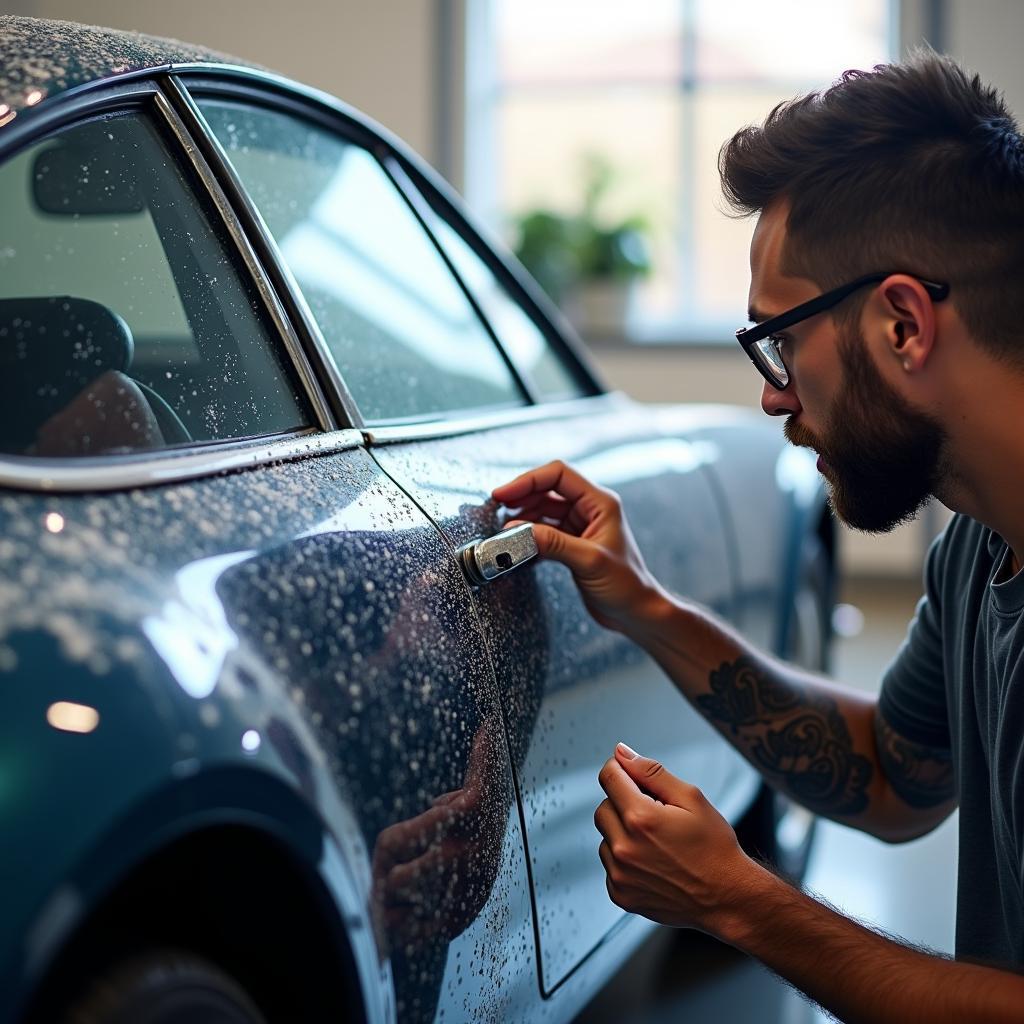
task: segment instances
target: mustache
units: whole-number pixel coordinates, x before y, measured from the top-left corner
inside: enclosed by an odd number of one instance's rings
[[[795,416],[791,415],[786,421],[783,429],[784,435],[789,442],[795,446],[811,448],[823,455],[819,439],[807,427],[795,421]]]

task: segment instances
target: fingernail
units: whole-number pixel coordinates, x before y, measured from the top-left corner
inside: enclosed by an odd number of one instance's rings
[[[630,760],[635,758],[638,756],[636,751],[635,751],[625,743],[619,742],[617,745],[617,751],[621,753],[625,758]]]

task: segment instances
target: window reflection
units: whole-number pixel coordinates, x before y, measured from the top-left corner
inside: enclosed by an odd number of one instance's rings
[[[442,220],[431,225],[499,338],[519,365],[524,367],[539,395],[545,398],[578,398],[583,392],[570,369],[554,350],[539,328],[505,290],[489,268],[452,227]]]
[[[372,154],[318,128],[284,114],[208,99],[199,104],[254,199],[308,301],[337,364],[367,420],[431,416],[445,411],[523,403],[523,396],[502,357],[427,234]]]

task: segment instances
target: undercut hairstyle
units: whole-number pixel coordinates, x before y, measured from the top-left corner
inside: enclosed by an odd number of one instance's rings
[[[718,157],[722,186],[727,203],[741,216],[758,213],[779,200],[789,204],[782,273],[812,280],[825,290],[867,273],[893,271],[950,284],[950,300],[976,343],[997,357],[1024,368],[1024,140],[1000,93],[951,59],[928,50],[918,50],[904,62],[880,65],[870,71],[848,70],[829,88],[777,105],[761,125],[743,128],[724,144]],[[857,296],[836,309],[837,321],[859,315],[867,296]]]

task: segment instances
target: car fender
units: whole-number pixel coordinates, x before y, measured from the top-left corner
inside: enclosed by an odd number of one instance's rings
[[[330,929],[344,935],[355,967],[366,1020],[372,1024],[395,1019],[388,963],[378,958],[365,896],[365,871],[350,863],[343,847],[304,799],[287,782],[261,767],[211,768],[146,794],[129,812],[114,823],[90,848],[82,851],[69,872],[55,884],[26,927],[22,977],[5,989],[26,995],[42,980],[66,943],[116,889],[118,885],[160,853],[187,838],[212,829],[236,826],[273,840],[322,887],[320,906],[331,919]]]
[[[0,812],[18,843],[5,845],[0,860],[6,891],[12,894],[0,931],[0,987],[8,994],[0,1021],[12,1020],[74,934],[127,877],[160,852],[201,831],[226,826],[243,826],[273,840],[323,888],[325,912],[333,916],[332,928],[346,934],[369,1022],[393,1019],[386,961],[381,966],[369,917],[370,866],[355,815],[321,765],[312,737],[281,696],[276,715],[248,720],[249,708],[215,693],[205,707],[155,676],[158,667],[131,662],[111,665],[104,675],[62,652],[49,633],[21,633],[8,639],[30,685],[7,694],[0,771]],[[99,724],[89,733],[67,732],[53,708],[61,702],[99,711]],[[247,752],[236,739],[260,727],[264,740],[256,749]],[[212,730],[200,724],[214,706],[226,728]]]

